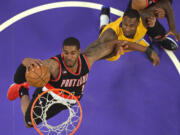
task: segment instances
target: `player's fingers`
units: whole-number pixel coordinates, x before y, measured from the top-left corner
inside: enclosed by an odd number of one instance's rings
[[[32,71],[33,67],[34,67],[32,63],[31,62],[28,66],[27,64],[26,71],[28,72]]]
[[[155,11],[160,11],[162,9],[160,8],[156,8]]]
[[[179,42],[180,38],[180,34],[177,34],[177,39]]]
[[[29,72],[30,70],[30,65],[26,66],[26,72]]]
[[[178,41],[178,36],[175,35],[175,39],[177,43]]]
[[[180,35],[177,33],[178,34],[174,34],[175,38],[177,42],[180,40]]]
[[[123,46],[127,44],[127,41],[123,40],[121,43],[122,47]]]
[[[40,67],[42,62],[40,61],[42,60],[37,59],[32,61],[32,65],[33,65],[39,68]]]
[[[158,66],[159,64],[159,60],[157,58],[154,64],[154,66]]]
[[[35,60],[31,62],[30,66],[31,68],[35,67],[39,66],[38,65]]]
[[[119,55],[122,51],[123,53],[123,47],[122,46],[118,46],[117,51],[117,55]]]
[[[160,64],[160,59],[158,58],[157,66],[158,65]]]
[[[122,45],[123,41],[121,40],[115,40],[115,43],[117,46]]]
[[[35,64],[31,64],[29,67],[29,71],[34,71]]]
[[[37,62],[41,65],[43,64],[42,60],[38,59],[37,58]]]
[[[178,35],[176,42],[177,40],[177,42],[180,41],[180,35]]]
[[[160,61],[159,57],[157,55],[156,57],[156,65],[159,65]]]
[[[39,59],[38,58],[35,62],[35,66],[39,67],[38,68],[42,66],[42,61]]]
[[[126,45],[125,44],[124,49],[128,49],[128,45]]]
[[[157,59],[154,59],[153,62],[153,66],[157,66]]]
[[[123,47],[121,46],[118,51],[118,53],[119,55],[122,51],[123,53]]]
[[[168,32],[165,36],[166,37],[170,35],[172,33]]]

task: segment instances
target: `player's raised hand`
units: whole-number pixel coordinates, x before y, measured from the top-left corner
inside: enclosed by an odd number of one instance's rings
[[[115,40],[114,43],[116,44],[115,49],[116,51],[116,55],[118,55],[122,53],[123,51],[124,53],[124,50],[128,48],[128,41],[122,40]]]
[[[160,8],[156,8],[155,11],[156,18],[157,17],[161,19],[165,17],[166,15],[166,13],[164,9]]]
[[[40,59],[26,58],[24,58],[22,62],[22,64],[26,67],[27,71],[33,68],[34,66],[35,68],[35,66],[40,68],[43,63],[42,62]]]

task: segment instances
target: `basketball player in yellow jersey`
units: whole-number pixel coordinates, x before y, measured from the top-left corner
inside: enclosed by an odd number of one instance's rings
[[[140,18],[140,17],[139,13],[136,10],[130,9],[125,12],[123,17],[121,17],[115,21],[108,24],[104,27],[100,35],[99,40],[100,38],[102,42],[104,42],[117,39],[120,40],[124,40],[124,41],[128,46],[128,48],[123,51],[121,51],[121,53],[117,55],[114,55],[116,52],[116,50],[114,50],[114,54],[113,53],[107,57],[106,56],[107,60],[112,61],[119,59],[120,55],[122,55],[127,52],[134,50],[142,52],[144,52],[148,55],[146,56],[152,56],[147,58],[153,62],[153,65],[155,65],[159,64],[159,58],[155,52],[150,48],[148,47],[148,43],[143,39],[146,34],[147,30],[144,26]],[[149,21],[149,27],[153,27],[155,25],[156,19],[156,18],[151,17]]]

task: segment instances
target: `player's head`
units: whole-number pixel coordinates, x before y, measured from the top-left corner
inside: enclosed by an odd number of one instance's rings
[[[122,28],[124,35],[128,38],[133,38],[136,32],[139,22],[140,18],[140,14],[138,13],[139,12],[133,9],[129,9],[127,10],[126,11],[123,16],[122,24]]]
[[[79,56],[81,51],[80,47],[80,43],[79,40],[73,37],[68,37],[70,38],[66,38],[63,42],[63,46],[62,53],[64,57],[64,61],[67,66],[69,67],[73,67],[76,63],[78,60],[78,56]]]

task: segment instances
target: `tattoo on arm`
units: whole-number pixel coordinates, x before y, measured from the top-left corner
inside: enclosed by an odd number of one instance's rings
[[[57,61],[53,59],[46,59],[48,60],[44,60],[43,63],[43,64],[49,68],[51,75],[53,78],[54,79],[56,79],[58,77],[59,73],[59,65]]]
[[[107,29],[98,39],[98,42],[93,42],[92,44],[89,44],[85,50],[86,50],[94,46],[96,46],[97,43],[99,44],[109,41],[116,40],[117,38],[117,36],[115,32],[111,29]]]
[[[85,54],[91,66],[96,60],[98,60],[112,53],[114,48],[113,44],[110,42],[108,42],[116,39],[117,39],[117,35],[116,34],[112,29],[109,29],[105,31],[101,36],[101,37],[94,42],[89,45],[85,50],[83,53],[84,54]]]

